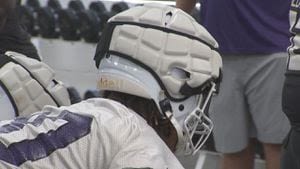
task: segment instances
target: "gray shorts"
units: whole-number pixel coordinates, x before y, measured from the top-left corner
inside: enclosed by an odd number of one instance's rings
[[[219,152],[226,153],[233,153],[243,150],[248,144],[249,138],[255,138],[264,143],[270,143],[281,144],[288,132],[290,127],[288,121],[281,108],[281,97],[284,78],[284,74],[286,67],[286,63],[287,53],[276,53],[278,54],[239,56],[241,55],[223,57],[223,81],[222,81],[219,94],[212,99],[210,110],[210,116],[214,124],[214,128],[213,132],[216,148]]]

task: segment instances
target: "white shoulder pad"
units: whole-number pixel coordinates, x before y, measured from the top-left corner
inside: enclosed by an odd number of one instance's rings
[[[21,54],[14,52],[6,52],[6,55],[12,58],[14,60],[7,63],[1,67],[0,72],[0,79],[7,89],[13,100],[15,104],[17,110],[16,114],[23,116],[30,114],[34,112],[39,111],[46,105],[60,106],[63,105],[69,105],[70,103],[66,88],[61,85],[61,83],[57,83],[53,81],[54,77],[54,71],[47,65],[34,59],[29,58]]]

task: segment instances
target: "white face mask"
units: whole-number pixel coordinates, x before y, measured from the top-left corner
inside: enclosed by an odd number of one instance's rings
[[[183,131],[185,134],[186,144],[187,142],[185,149],[184,147],[185,154],[193,154],[197,153],[204,144],[208,138],[211,133],[213,128],[213,124],[209,117],[205,114],[205,111],[208,106],[209,108],[209,102],[212,96],[216,89],[215,90],[215,85],[213,82],[212,85],[206,97],[202,97],[204,96],[202,94],[199,99],[198,104],[195,108],[187,117],[184,121],[183,127]]]
[[[0,121],[4,120],[8,120],[12,119],[16,117],[15,111],[11,102],[9,98],[4,89],[0,86]]]

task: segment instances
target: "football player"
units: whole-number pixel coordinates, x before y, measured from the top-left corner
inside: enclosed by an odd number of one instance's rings
[[[285,141],[282,155],[281,168],[284,169],[296,169],[300,168],[300,143],[299,145],[300,137],[300,108],[299,104],[300,94],[300,43],[299,39],[300,31],[299,17],[300,5],[300,0],[292,0],[290,11],[290,22],[291,26],[290,30],[292,34],[291,42],[291,46],[288,48],[289,56],[286,74],[285,75],[285,80],[283,90],[282,103],[282,107],[284,112],[287,116],[291,124],[291,129]]]
[[[40,112],[33,114],[29,117],[18,118],[12,121],[3,121],[0,126],[0,168],[36,168],[51,169],[55,168],[108,169],[139,169],[143,168],[160,169],[183,169],[173,153],[190,154],[196,153],[204,143],[211,132],[213,125],[206,114],[212,94],[217,91],[220,78],[220,71],[222,64],[221,58],[217,51],[218,45],[212,36],[190,16],[181,10],[172,7],[156,4],[149,4],[144,6],[137,6],[118,14],[109,20],[96,51],[95,60],[99,73],[98,87],[107,99],[95,98],[68,106],[57,107],[53,106],[47,106]]]

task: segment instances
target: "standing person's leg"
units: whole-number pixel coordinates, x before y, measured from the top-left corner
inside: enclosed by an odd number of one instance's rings
[[[243,56],[223,56],[223,80],[220,87],[221,87],[220,92],[216,97],[212,99],[210,110],[210,116],[214,124],[214,128],[213,132],[216,150],[223,153],[222,165],[222,169],[253,169],[254,149],[252,141],[249,140],[250,134],[251,118],[248,109],[244,95],[244,88],[242,82],[244,75],[245,69],[244,60]]]
[[[291,129],[289,136],[287,137],[285,145],[283,146],[281,160],[281,166],[280,164],[281,169],[299,169],[300,167],[300,144],[299,146],[300,140],[300,131],[298,131],[295,129]]]
[[[266,169],[279,169],[280,167],[280,162],[281,148],[281,144],[271,144],[265,143],[263,144],[265,155],[265,159],[267,163],[266,164]]]
[[[280,168],[283,169],[292,169],[297,168],[296,159],[294,159],[293,151],[292,146],[289,142],[289,136],[287,136],[286,140],[283,146],[281,155]]]
[[[300,106],[299,102],[300,98],[300,73],[299,71],[289,72],[289,70],[286,74],[286,78],[284,83],[282,99],[282,108],[284,112],[287,116],[292,126],[290,133],[286,139],[283,147],[283,151],[281,159],[281,169],[299,169],[300,167],[300,124]]]
[[[248,100],[249,108],[255,127],[257,131],[257,139],[263,143],[265,154],[266,163],[267,169],[279,169],[280,163],[279,164],[280,158],[281,149],[280,147],[290,128],[289,123],[286,117],[283,113],[281,109],[281,97],[286,61],[287,54],[283,53],[279,53],[275,54],[258,56],[252,56],[253,58],[248,57],[247,61],[249,69],[246,85],[246,95]]]
[[[247,169],[253,169],[254,165],[255,146],[254,141],[251,140],[246,148],[239,152],[233,153],[229,153],[223,154],[223,159],[222,157],[221,164],[222,168],[220,169],[242,169],[240,168]]]

